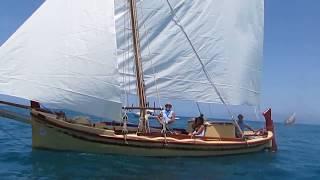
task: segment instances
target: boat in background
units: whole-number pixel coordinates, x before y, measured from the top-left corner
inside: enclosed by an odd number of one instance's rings
[[[284,121],[285,125],[290,126],[290,125],[294,125],[294,124],[296,121],[296,113],[294,112],[289,118]]]
[[[45,149],[147,156],[173,157],[178,156],[210,156],[240,154],[268,150],[277,151],[274,127],[270,109],[263,113],[265,125],[259,132],[245,131],[240,128],[230,105],[259,105],[260,89],[260,75],[262,59],[264,22],[264,0],[247,0],[213,1],[209,0],[197,1],[192,0],[170,1],[150,0],[146,1],[128,0],[47,0],[8,40],[0,49],[0,93],[30,100],[30,106],[1,101],[2,104],[22,108],[30,111],[32,128],[32,147]],[[177,129],[163,123],[161,127],[153,127],[149,125],[148,111],[161,110],[161,98],[195,102],[224,104],[231,119],[225,122],[205,122],[203,136],[194,136],[193,121],[188,122],[185,128]],[[63,111],[55,112],[56,108],[90,115],[101,118],[99,122],[83,117],[73,117]],[[135,110],[139,111],[139,124],[131,124],[128,113]],[[135,96],[138,104],[132,107],[129,96]],[[23,119],[3,111],[2,115],[15,119]],[[149,106],[149,100],[155,98],[159,102],[152,107]]]

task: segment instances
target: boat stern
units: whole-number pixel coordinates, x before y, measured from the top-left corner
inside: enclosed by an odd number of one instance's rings
[[[270,143],[270,150],[271,148],[272,152],[276,152],[278,148],[277,146],[275,134],[275,130],[272,118],[271,108],[270,108],[264,112],[263,113],[263,117],[264,115],[266,125],[265,127],[268,132],[272,132],[273,135],[272,140]]]

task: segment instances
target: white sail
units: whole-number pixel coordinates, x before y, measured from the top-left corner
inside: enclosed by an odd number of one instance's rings
[[[263,49],[264,13],[264,0],[258,0],[144,0],[140,0],[137,4],[144,74],[147,91],[147,95],[156,97],[158,88],[161,97],[211,103],[222,103],[205,74],[204,70],[196,56],[197,52],[206,70],[224,99],[228,104],[237,105],[255,105],[259,104],[261,66]],[[127,56],[129,32],[126,21],[128,14],[125,0],[118,0],[116,4],[116,19],[119,69],[126,77],[123,84],[125,89],[131,89],[130,93],[136,93],[132,89],[135,85],[132,68],[126,68],[132,66],[132,52]],[[156,77],[156,84],[153,77]]]
[[[112,119],[119,119],[121,110],[120,91],[120,85],[117,80],[118,76],[117,64],[114,9],[114,0],[46,0],[40,8],[18,29],[0,49],[0,93],[38,101],[41,103],[47,103],[54,107],[68,109],[89,114]]]

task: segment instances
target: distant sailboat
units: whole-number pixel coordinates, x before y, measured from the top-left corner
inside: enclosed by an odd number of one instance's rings
[[[181,0],[177,1],[165,0],[46,0],[40,8],[18,29],[0,49],[0,93],[31,100],[31,106],[23,106],[9,102],[0,102],[8,105],[20,107],[30,110],[32,129],[32,146],[35,148],[149,156],[207,156],[249,153],[269,149],[276,150],[275,137],[270,109],[264,113],[266,124],[264,131],[258,133],[242,132],[228,105],[250,105],[255,106],[259,104],[264,22],[264,0],[235,0],[223,1],[201,0]],[[150,127],[146,116],[147,110],[161,110],[160,98],[207,103],[217,103],[225,105],[230,115],[230,121],[207,124],[203,137],[190,137],[188,128],[167,130],[165,123],[162,128]],[[95,122],[87,118],[71,118],[63,112],[56,112],[51,109],[43,108],[42,103],[52,107],[101,117],[105,121]],[[139,110],[140,120],[138,124],[129,124],[127,114],[130,110]],[[128,106],[128,95],[136,96],[139,104],[134,107]],[[157,107],[148,107],[150,97],[158,99]],[[2,113],[8,116],[12,114]]]
[[[293,125],[295,123],[296,119],[296,113],[294,112],[289,118],[284,121],[285,125]]]

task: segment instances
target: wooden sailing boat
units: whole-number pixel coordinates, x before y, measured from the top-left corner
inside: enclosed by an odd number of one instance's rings
[[[164,128],[149,127],[146,113],[147,109],[160,110],[161,108],[147,106],[147,96],[187,100],[209,103],[224,103],[229,110],[228,105],[246,104],[253,105],[258,103],[259,66],[261,61],[263,33],[263,1],[233,1],[227,2],[186,0],[172,3],[168,1],[138,1],[138,6],[135,0],[116,1],[110,0],[47,0],[30,18],[0,49],[0,60],[3,65],[0,69],[1,78],[0,93],[32,100],[30,107],[1,101],[5,104],[30,109],[32,128],[32,144],[34,148],[42,148],[60,150],[152,156],[202,156],[236,154],[260,151],[266,149],[276,150],[275,138],[271,116],[271,110],[265,111],[266,125],[265,130],[259,133],[243,132],[239,127],[236,121],[207,123],[204,137],[192,137],[188,135],[188,129],[173,129],[174,133],[167,132]],[[105,118],[110,121],[96,122],[84,118],[74,120],[63,113],[44,108],[37,102]],[[139,107],[122,107],[121,92],[138,95]],[[140,121],[138,125],[128,123],[126,113],[127,109],[136,109],[140,111]],[[138,24],[138,20],[153,27],[141,37],[142,26]],[[144,55],[147,46],[156,51],[154,54]],[[130,22],[130,33],[126,33],[126,28],[121,22]],[[124,69],[128,65],[135,68],[132,74]],[[126,46],[127,36],[131,39],[132,44]],[[130,91],[130,85],[134,85],[135,92]],[[236,137],[236,131],[240,131],[241,137]],[[121,77],[128,79],[119,83]]]

